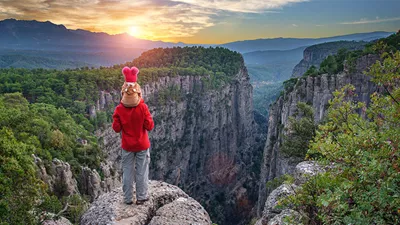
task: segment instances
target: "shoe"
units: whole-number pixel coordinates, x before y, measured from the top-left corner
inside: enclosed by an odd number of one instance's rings
[[[150,199],[145,199],[143,200],[138,200],[136,201],[136,205],[142,205],[147,201]]]
[[[130,205],[134,204],[133,203],[133,201],[129,201],[131,202],[125,202],[125,204]]]

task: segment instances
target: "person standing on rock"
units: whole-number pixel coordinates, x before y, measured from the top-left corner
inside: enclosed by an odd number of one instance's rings
[[[116,108],[113,115],[113,120],[112,127],[115,132],[122,132],[122,138],[121,142],[122,152],[123,184],[124,202],[129,205],[133,203],[133,187],[134,167],[136,167],[135,173],[136,189],[136,204],[140,205],[149,200],[148,187],[148,178],[150,158],[150,142],[148,136],[148,131],[151,131],[154,127],[154,122],[147,106],[141,96],[141,90],[140,86],[137,82],[137,76],[139,72],[138,68],[134,67],[130,68],[124,67],[122,71],[125,78],[125,82],[121,91],[122,99],[120,103]]]

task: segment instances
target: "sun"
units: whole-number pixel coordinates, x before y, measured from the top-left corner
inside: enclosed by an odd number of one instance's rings
[[[129,29],[128,33],[130,34],[128,35],[134,36],[135,36],[135,37],[139,35],[139,31],[140,32],[138,27],[136,26],[131,26]]]

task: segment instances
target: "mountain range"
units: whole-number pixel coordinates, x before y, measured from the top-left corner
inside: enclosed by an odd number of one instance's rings
[[[149,49],[181,46],[179,47],[199,45],[204,46],[221,46],[242,53],[271,50],[289,50],[321,43],[343,40],[354,41],[368,41],[388,36],[393,33],[387,32],[377,32],[354,34],[324,38],[280,38],[266,39],[248,40],[228,43],[220,45],[213,45],[191,44],[144,40],[133,37],[125,33],[122,34],[110,35],[106,33],[92,32],[80,29],[76,30],[68,29],[63,25],[57,25],[49,21],[41,22],[34,20],[31,21],[10,19],[0,21],[0,49],[38,50],[45,51],[49,50],[87,52],[98,52],[121,51],[142,52]]]

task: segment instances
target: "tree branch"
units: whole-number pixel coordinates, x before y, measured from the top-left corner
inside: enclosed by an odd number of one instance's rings
[[[400,105],[400,103],[395,99],[387,88],[386,85],[383,85],[383,87],[384,87],[386,91],[393,100],[399,105]]]

